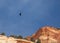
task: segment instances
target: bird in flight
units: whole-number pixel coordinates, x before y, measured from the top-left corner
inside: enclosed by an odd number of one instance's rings
[[[21,16],[21,13],[18,14]]]

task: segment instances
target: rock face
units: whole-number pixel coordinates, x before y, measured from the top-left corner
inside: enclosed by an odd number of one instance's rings
[[[39,38],[41,41],[41,43],[60,43],[60,30],[57,28],[55,28],[50,26],[46,26],[41,28],[36,32],[36,33],[31,36],[35,39],[33,40],[35,40]]]
[[[31,41],[31,36],[27,36],[26,39],[29,41]]]
[[[7,36],[0,35],[0,43],[34,43],[34,42],[23,39],[19,39],[11,37],[7,37]]]

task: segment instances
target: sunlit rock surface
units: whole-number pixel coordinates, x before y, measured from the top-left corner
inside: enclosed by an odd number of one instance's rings
[[[6,36],[0,35],[0,43],[33,43],[33,42],[23,39],[17,39],[12,37],[8,37]]]
[[[32,35],[32,36],[34,39],[35,40],[39,38],[41,41],[41,43],[60,43],[60,28],[56,28],[51,26],[47,26],[40,28],[37,32]]]

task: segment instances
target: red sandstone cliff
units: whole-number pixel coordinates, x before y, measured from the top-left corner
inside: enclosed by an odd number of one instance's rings
[[[42,43],[60,43],[60,30],[57,28],[55,28],[50,26],[47,26],[40,28],[36,33],[31,36],[35,39],[35,40],[39,38],[40,39]]]

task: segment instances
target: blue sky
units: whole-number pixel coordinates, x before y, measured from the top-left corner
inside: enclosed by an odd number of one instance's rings
[[[60,27],[60,0],[0,0],[0,32],[5,32],[8,36],[10,34],[14,34],[19,35],[19,34],[25,37],[25,36],[29,36],[36,32],[40,27],[48,25],[56,27]],[[22,14],[22,16],[19,16],[20,11]]]

